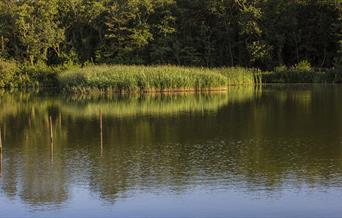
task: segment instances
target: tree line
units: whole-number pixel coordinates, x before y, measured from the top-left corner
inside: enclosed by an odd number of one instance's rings
[[[290,66],[304,60],[316,67],[332,67],[342,63],[342,0],[48,0],[0,0],[0,57],[34,64],[42,61],[48,64],[81,63],[87,62],[121,64],[168,64],[211,67],[228,66],[258,67],[264,69],[285,65]]]

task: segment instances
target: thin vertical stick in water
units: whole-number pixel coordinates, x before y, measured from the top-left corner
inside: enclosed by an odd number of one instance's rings
[[[59,128],[62,129],[62,116],[60,112],[59,117]]]
[[[100,110],[100,144],[101,154],[101,158],[103,155],[103,123],[102,110]]]
[[[2,152],[2,146],[3,148],[2,141],[2,130],[0,127],[0,152]]]
[[[49,117],[49,122],[50,136],[50,141],[53,142],[53,132],[52,119],[50,115]]]
[[[2,177],[2,164],[3,160],[2,147],[3,149],[2,140],[2,130],[0,127],[0,177]]]
[[[2,171],[3,159],[3,155],[1,150],[0,157],[0,177],[2,177]]]
[[[53,140],[53,125],[51,116],[49,116],[49,122],[50,138],[50,154],[51,162],[53,162],[54,147]]]

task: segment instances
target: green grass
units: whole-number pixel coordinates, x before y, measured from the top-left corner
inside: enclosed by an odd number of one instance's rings
[[[206,68],[196,68],[169,66],[135,66],[113,65],[99,65],[97,66],[89,66],[81,68],[76,68],[66,71],[59,75],[58,79],[61,86],[64,90],[81,93],[95,91],[110,91],[129,92],[154,91],[158,92],[163,91],[190,91],[219,90],[226,89],[228,85],[254,84],[255,80],[254,74],[252,70],[245,70],[241,68],[216,68],[212,69]]]
[[[303,83],[342,83],[342,73],[339,72],[335,70],[327,69],[315,69],[317,70],[307,71],[296,71],[290,70],[279,72],[276,71],[272,72],[267,72],[263,73],[262,78],[263,84],[276,83],[280,84]]]
[[[26,89],[24,88],[54,87],[58,87],[57,74],[58,74],[65,69],[63,66],[53,67],[48,66],[44,64],[29,65],[28,63],[19,64],[15,61],[9,60],[4,60],[0,58],[0,88],[9,88],[7,89],[15,88]]]
[[[56,88],[67,92],[89,94],[118,92],[122,93],[163,92],[184,92],[189,91],[193,92],[226,90],[231,86],[252,86],[271,83],[342,83],[342,77],[341,69],[326,69],[312,68],[309,63],[304,61],[292,67],[278,67],[271,71],[265,72],[255,69],[251,69],[239,67],[206,68],[194,67],[167,66],[109,65],[89,65],[84,67],[76,66],[57,66],[51,67],[44,64],[31,65],[25,64],[19,64],[14,61],[0,59],[0,88]]]
[[[210,69],[210,70],[221,74],[225,76],[227,81],[227,85],[230,86],[255,85],[260,84],[262,83],[261,78],[261,71],[256,69],[252,69],[239,67],[230,67],[228,68],[218,68]]]
[[[226,90],[228,86],[245,85],[252,85],[256,83],[261,83],[259,72],[252,69],[240,68],[211,68],[189,67],[167,66],[143,66],[111,65],[92,65],[83,67],[75,66],[70,66],[66,67],[60,66],[50,67],[43,64],[32,65],[24,64],[20,65],[13,61],[6,61],[2,60],[0,63],[0,87],[15,88],[43,88],[50,87],[59,88],[69,92],[81,93],[112,92],[127,92],[131,93],[138,92],[154,92],[197,91],[203,91]]]
[[[15,75],[19,69],[17,64],[15,61],[9,60],[4,60],[0,58],[0,86],[1,88],[8,87],[12,82]]]
[[[321,83],[342,83],[342,74],[341,69],[331,68],[333,69],[325,69],[315,68],[311,67],[310,63],[306,62],[307,61],[303,61],[292,67],[281,66],[276,68],[271,72],[263,72],[262,79],[263,83]]]

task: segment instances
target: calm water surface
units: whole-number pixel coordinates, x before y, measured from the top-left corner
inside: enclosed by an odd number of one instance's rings
[[[3,148],[0,183],[0,217],[228,217],[341,217],[342,210],[342,86],[289,86],[285,87],[269,87],[255,90],[251,88],[230,89],[228,94],[177,95],[88,97],[82,96],[60,96],[29,93],[0,93],[0,126],[2,130]],[[50,140],[49,115],[53,124],[53,144]],[[103,128],[101,141],[100,120],[100,110],[103,114]]]

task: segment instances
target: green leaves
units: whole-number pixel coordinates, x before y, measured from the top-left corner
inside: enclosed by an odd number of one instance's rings
[[[0,88],[2,88],[10,86],[13,81],[14,75],[17,73],[18,69],[16,62],[12,61],[6,61],[2,59],[0,59]]]
[[[46,61],[48,57],[48,49],[51,49],[59,55],[59,49],[60,43],[64,42],[64,29],[59,26],[59,22],[56,20],[57,10],[57,0],[51,0],[47,1],[43,0],[27,0],[25,1],[20,1],[18,8],[15,15],[16,18],[15,22],[19,40],[25,48],[23,56],[27,57],[30,61],[31,65],[36,62],[42,60]]]
[[[0,0],[0,56],[33,63],[41,61],[51,64],[80,63],[139,64],[169,64],[203,66],[209,67],[230,66],[258,67],[269,70],[278,65],[293,65],[306,58],[314,67],[332,67],[341,65],[342,15],[341,6],[333,0],[319,1],[303,0],[183,0],[26,0]]]
[[[107,3],[108,9],[104,14],[104,22],[105,26],[104,37],[104,43],[102,47],[103,53],[106,54],[106,59],[111,58],[115,60],[119,57],[121,61],[131,58],[130,57],[134,52],[142,49],[151,42],[154,38],[149,20],[151,15],[154,11],[155,7],[161,2],[155,3],[150,0],[146,0],[142,1],[138,0],[126,0],[124,1],[114,0]]]

